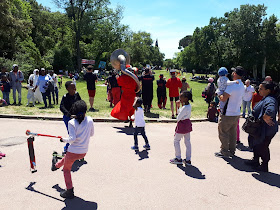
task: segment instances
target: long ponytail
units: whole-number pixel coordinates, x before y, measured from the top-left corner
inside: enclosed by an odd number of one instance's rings
[[[82,121],[84,120],[87,109],[87,106],[85,102],[86,101],[80,100],[76,102],[75,102],[72,107],[70,111],[71,113],[71,115],[75,115],[76,120],[81,124]]]

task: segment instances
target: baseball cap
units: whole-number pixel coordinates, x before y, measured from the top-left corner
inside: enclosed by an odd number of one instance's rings
[[[232,71],[236,73],[236,74],[240,76],[244,76],[245,72],[243,67],[242,66],[238,66],[234,68],[231,68]]]
[[[173,69],[169,71],[171,72],[169,73],[172,73],[177,72],[175,71],[177,70]]]
[[[228,71],[225,67],[221,67],[218,71],[218,75],[220,76],[224,76],[229,73],[228,72]]]

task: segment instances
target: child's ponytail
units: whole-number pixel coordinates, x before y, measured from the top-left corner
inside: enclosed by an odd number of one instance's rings
[[[80,100],[76,102],[75,102],[72,107],[70,111],[71,113],[71,115],[75,115],[76,120],[81,124],[82,121],[84,120],[86,111],[87,111],[87,106],[85,102],[86,101]]]

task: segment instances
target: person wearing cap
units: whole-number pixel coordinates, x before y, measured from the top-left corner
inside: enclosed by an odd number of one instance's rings
[[[166,109],[165,107],[167,99],[166,94],[166,80],[164,78],[163,74],[160,74],[159,78],[161,79],[157,80],[157,93],[158,103],[158,107],[161,109]]]
[[[244,85],[241,80],[241,79],[244,74],[244,70],[242,66],[238,66],[232,70],[232,78],[234,81],[238,80],[238,83],[228,86],[226,88],[224,92],[220,97],[220,100],[226,103],[220,117],[218,125],[218,129],[219,137],[221,144],[220,151],[215,153],[215,156],[218,157],[228,158],[234,155],[236,148],[237,130],[237,126],[240,115],[240,109],[242,102],[242,98],[244,94],[245,90]]]
[[[217,81],[218,87],[216,91],[217,95],[219,96],[223,94],[227,86],[230,85],[238,83],[238,80],[234,81],[230,81],[227,76],[228,75],[228,71],[225,67],[221,67],[218,71],[218,73],[219,77]],[[219,105],[220,110],[222,113],[225,104],[226,103],[221,101]]]
[[[93,107],[94,99],[96,92],[96,88],[95,83],[97,82],[97,78],[96,74],[93,73],[93,67],[94,66],[90,65],[87,67],[87,71],[85,75],[84,74],[84,79],[87,83],[87,88],[89,97],[89,101],[90,105],[89,111],[93,112],[96,110]]]
[[[270,76],[266,76],[264,81],[272,82],[272,77]]]
[[[16,105],[16,90],[18,93],[18,105],[21,105],[21,92],[22,84],[21,84],[24,79],[24,75],[23,74],[19,69],[17,64],[15,64],[13,65],[13,69],[14,70],[10,71],[10,82],[13,92],[13,101],[14,101],[13,105]]]
[[[51,101],[50,92],[48,88],[49,84],[49,83],[53,81],[50,75],[46,74],[46,72],[44,68],[41,68],[41,70],[39,72],[40,75],[38,79],[36,85],[35,83],[35,88],[33,90],[35,93],[38,87],[43,97],[44,105],[46,105],[42,108],[47,108],[47,97],[49,102],[49,107],[51,107]]]
[[[174,115],[174,106],[173,102],[175,98],[176,110],[176,116],[179,108],[176,102],[177,101],[179,100],[179,88],[183,87],[182,86],[182,83],[180,79],[176,77],[176,70],[172,69],[174,70],[170,70],[170,72],[171,78],[168,79],[166,85],[167,88],[169,88],[169,93],[170,101],[171,105],[172,119],[176,119],[176,117]]]
[[[153,85],[154,77],[155,76],[151,75],[151,72],[149,68],[146,68],[143,76],[139,77],[139,81],[141,81],[142,85],[142,96],[144,108],[144,112],[146,112],[150,113],[150,109],[152,104],[153,96]]]
[[[245,117],[246,111],[246,107],[248,111],[248,117],[251,113],[251,103],[253,94],[255,91],[254,87],[251,84],[250,86],[250,81],[248,78],[245,82],[245,92],[243,98],[243,113],[242,115],[244,119]]]

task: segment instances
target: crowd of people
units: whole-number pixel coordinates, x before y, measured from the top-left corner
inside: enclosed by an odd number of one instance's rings
[[[206,101],[209,105],[208,116],[210,121],[218,122],[218,131],[221,144],[220,151],[215,153],[215,157],[230,158],[235,156],[236,145],[239,140],[239,122],[241,107],[243,103],[243,117],[247,116],[244,108],[248,108],[248,115],[252,115],[261,122],[261,135],[248,135],[248,142],[253,151],[253,158],[244,162],[260,171],[268,172],[268,163],[270,159],[269,144],[278,131],[278,124],[275,117],[279,111],[279,99],[280,91],[279,86],[268,77],[260,84],[257,93],[247,79],[244,86],[242,79],[245,73],[243,67],[239,66],[232,69],[232,82],[227,78],[228,72],[224,66],[219,69],[218,88],[214,83],[214,79],[208,78],[209,83],[205,91]],[[93,118],[86,116],[87,106],[76,90],[76,85],[73,80],[65,82],[66,94],[61,98],[60,109],[63,114],[63,118],[69,137],[60,140],[66,143],[63,152],[64,156],[59,162],[56,156],[53,157],[51,170],[55,171],[63,166],[66,190],[60,193],[63,198],[74,198],[74,191],[70,171],[75,160],[83,159],[87,153],[90,137],[94,135]],[[120,76],[114,70],[106,80],[108,96],[111,106],[117,108],[112,110],[112,116],[126,121],[128,116],[134,115],[135,128],[134,133],[134,144],[130,149],[139,151],[138,140],[138,132],[142,135],[145,142],[144,149],[152,149],[145,131],[144,112],[150,112],[152,105],[154,76],[148,67],[139,78],[142,88],[142,92],[135,92],[137,85],[133,79],[125,74]],[[192,151],[190,137],[190,132],[192,132],[191,113],[192,108],[190,102],[193,102],[192,92],[187,90],[191,88],[184,77],[181,81],[177,76],[175,70],[170,70],[171,79],[166,80],[161,73],[157,82],[157,91],[158,105],[160,109],[165,109],[167,97],[166,88],[169,89],[172,117],[178,119],[174,137],[175,158],[170,160],[170,164],[180,164],[191,165],[191,157]],[[28,104],[42,100],[47,108],[47,100],[51,106],[51,92],[54,104],[58,103],[58,76],[52,70],[47,74],[45,68],[39,70],[35,69],[33,74],[28,78]],[[11,82],[13,90],[14,102],[16,105],[16,91],[18,91],[18,100],[21,104],[21,85],[23,74],[15,64],[9,76],[4,72],[1,76],[2,84]],[[93,72],[93,66],[88,66],[84,78],[87,84],[90,106],[89,111],[95,111],[93,106],[96,89],[97,76]],[[180,144],[183,137],[186,147],[186,154],[185,159],[182,158]],[[5,153],[0,153],[0,158],[5,157]],[[219,105],[219,112],[215,106]],[[253,106],[251,111],[251,101]]]
[[[246,79],[245,86],[241,80],[245,73],[244,70],[241,66],[239,66],[233,69],[232,77],[233,81],[229,81],[227,77],[228,72],[225,67],[221,67],[218,72],[219,78],[217,82],[218,88],[213,83],[213,79],[209,78],[209,83],[205,91],[206,101],[209,105],[207,116],[210,121],[219,123],[218,126],[219,138],[221,142],[221,150],[214,154],[218,157],[227,158],[235,156],[236,144],[240,143],[240,134],[239,122],[241,107],[243,104],[243,110],[242,117],[248,117],[252,115],[256,121],[260,122],[260,135],[249,134],[248,139],[248,144],[254,155],[252,160],[247,160],[245,164],[255,167],[257,170],[267,172],[270,158],[269,146],[273,138],[278,131],[278,125],[280,122],[280,108],[279,104],[280,94],[280,90],[279,85],[272,81],[271,77],[267,76],[263,82],[259,86],[254,88],[250,83],[250,80]],[[218,97],[219,102],[214,101],[214,97]],[[278,112],[278,122],[276,121],[277,117]],[[261,158],[262,162],[260,165],[260,159]],[[248,113],[246,116],[246,108]]]
[[[21,86],[24,79],[24,75],[22,71],[20,71],[18,65],[14,64],[11,71],[7,73],[7,69],[4,67],[1,68],[1,75],[0,73],[1,81],[1,85],[3,96],[2,101],[3,105],[22,105],[21,100],[22,102],[22,88],[26,88],[28,90],[27,97],[27,102],[26,106],[35,106],[36,103],[40,103],[44,102],[44,108],[52,107],[51,98],[53,98],[53,104],[58,104],[59,100],[58,96],[59,88],[61,88],[62,80],[62,76],[56,75],[52,69],[47,72],[44,68],[34,70],[33,74],[29,75],[27,82],[27,86]],[[13,103],[10,103],[10,93],[11,89],[13,92]],[[49,103],[47,105],[47,99]],[[16,102],[18,98],[18,103]]]

